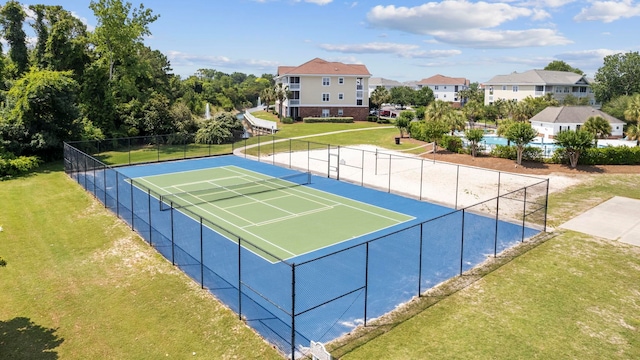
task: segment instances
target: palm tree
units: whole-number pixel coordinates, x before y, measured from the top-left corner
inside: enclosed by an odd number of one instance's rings
[[[604,118],[600,116],[592,116],[587,119],[582,128],[582,129],[592,134],[595,141],[595,147],[597,147],[597,142],[599,138],[603,138],[611,135],[612,128],[608,121]]]
[[[274,88],[272,87],[268,87],[264,89],[263,89],[260,94],[261,98],[264,102],[266,106],[266,110],[268,111],[271,103],[275,98]]]
[[[640,146],[640,126],[636,125],[629,125],[626,132],[627,138],[630,140],[636,140],[636,146]]]
[[[377,86],[371,95],[370,99],[370,103],[378,110],[377,115],[378,113],[378,121],[380,118],[380,107],[385,103],[389,102],[391,98],[389,91],[383,86]]]
[[[282,109],[284,100],[288,97],[288,86],[287,86],[282,83],[277,83],[274,89],[274,97],[276,101],[277,99],[279,106],[279,120],[282,121]]]
[[[636,121],[636,126],[640,126],[640,94],[634,94],[631,98],[627,104],[627,108],[624,112],[625,119],[631,121]]]
[[[453,136],[455,131],[464,131],[466,123],[466,119],[464,115],[459,111],[450,111],[445,114],[443,119],[442,119],[450,131]]]
[[[427,120],[444,121],[446,116],[451,112],[451,108],[448,102],[445,102],[440,100],[436,100],[427,107],[425,111],[425,119]]]

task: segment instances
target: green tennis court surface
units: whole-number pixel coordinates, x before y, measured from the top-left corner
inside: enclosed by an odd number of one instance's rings
[[[289,178],[276,178],[235,166],[225,166],[214,168],[141,177],[134,180],[161,195],[163,207],[177,211],[184,208],[191,217],[200,216],[258,246],[281,259],[287,259],[338,243],[378,231],[414,219],[410,216],[305,186],[307,174],[302,174]],[[228,236],[233,242],[238,240]]]

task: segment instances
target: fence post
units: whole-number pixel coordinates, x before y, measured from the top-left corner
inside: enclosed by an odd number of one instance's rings
[[[289,139],[289,167],[291,170],[292,164],[292,139]]]
[[[330,149],[331,145],[329,144],[327,144],[327,178],[330,178],[331,164],[331,158]]]
[[[422,200],[423,179],[423,175],[424,159],[421,159],[421,168],[420,179],[419,196],[419,200]]]
[[[154,137],[156,138],[157,148],[157,162],[160,162],[160,143],[159,138],[161,138],[157,135]]]
[[[418,285],[418,297],[422,296],[421,295],[421,289],[422,269],[423,249],[423,224],[425,223],[420,223],[420,232],[419,247],[420,245],[419,252],[419,264]]]
[[[465,209],[462,209],[462,217],[461,236],[461,245],[460,264],[460,276],[461,276],[463,272],[463,268],[464,248],[464,237],[465,217]]]
[[[388,177],[388,193],[391,193],[391,168],[392,156],[393,155],[389,154],[389,160]]]
[[[365,151],[363,150],[361,150],[362,157],[361,166],[361,186],[364,186],[364,173],[365,155]]]
[[[172,265],[176,266],[175,265],[175,253],[174,246],[175,248],[174,241],[174,215],[173,217],[174,210],[173,201],[171,201],[170,204],[171,208],[170,209],[170,213],[171,233],[171,257]]]
[[[148,198],[148,212],[149,232],[149,245],[152,245],[152,225],[151,206],[151,191],[149,188],[147,192]]]
[[[120,204],[119,199],[119,172],[117,171],[115,171],[116,175],[116,214],[118,218],[120,218],[119,207]]]
[[[523,242],[524,241],[525,231],[526,211],[527,193],[527,187],[524,188],[523,207],[523,216],[522,229],[521,242]]]
[[[548,200],[549,194],[548,196],[549,190],[549,179],[547,179],[546,182],[546,186],[545,203],[544,216],[543,231],[546,232],[547,223],[548,205]]]
[[[275,165],[275,137],[273,134],[271,138],[272,142],[272,164]]]
[[[103,167],[103,175],[104,193],[104,203],[106,209],[107,207],[107,178],[106,174],[107,170],[107,166],[105,164]]]
[[[460,165],[457,165],[456,185],[455,198],[455,208],[457,211],[458,207],[458,199],[459,181],[459,173]]]
[[[291,323],[291,360],[295,360],[295,331],[296,333],[295,324],[295,320],[296,316],[295,309],[295,300],[296,288],[295,286],[296,282],[296,278],[295,273],[296,265],[292,263],[291,269],[292,267],[292,305],[291,314],[292,318]]]
[[[365,247],[365,282],[364,309],[364,327],[368,326],[367,325],[367,314],[368,292],[368,275],[369,253],[369,242],[366,242]]]
[[[204,218],[200,217],[200,262],[201,282],[201,288],[204,289],[204,278],[203,251],[203,219]]]
[[[242,238],[238,237],[238,311],[239,319],[242,320],[242,295],[241,288],[242,280],[241,273],[242,275],[242,270],[241,263],[242,265],[241,254],[241,244]]]
[[[128,146],[128,164],[131,165],[131,138],[127,138]]]
[[[498,256],[497,255],[497,245],[498,239],[499,219],[499,203],[500,197],[499,195],[496,199],[496,205],[495,226],[494,246],[494,257]]]

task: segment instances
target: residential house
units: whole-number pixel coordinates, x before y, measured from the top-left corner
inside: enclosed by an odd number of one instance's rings
[[[612,129],[610,138],[623,138],[623,127],[625,122],[614,117],[590,106],[561,106],[559,107],[548,107],[530,119],[531,124],[541,138],[552,139],[561,131],[574,130],[579,130],[590,117],[599,116],[607,120],[610,124]]]
[[[379,86],[385,87],[384,88],[388,91],[389,91],[394,87],[402,86],[405,85],[397,81],[383,78],[379,77],[371,77],[368,82],[368,96],[371,97],[372,92]]]
[[[429,87],[433,92],[435,99],[447,102],[452,103],[452,106],[457,107],[464,105],[465,99],[459,98],[458,93],[459,91],[468,89],[470,85],[470,80],[463,78],[457,78],[449,77],[438,74],[421,80],[416,83],[418,90],[425,87]]]
[[[283,102],[283,115],[297,120],[307,117],[352,117],[356,120],[366,120],[369,111],[368,88],[368,81],[371,75],[365,65],[357,64],[346,64],[339,62],[331,62],[316,58],[298,66],[278,66],[275,82],[284,84],[288,90],[288,96]],[[276,103],[277,110],[280,104]]]
[[[534,97],[542,97],[550,94],[557,100],[561,102],[568,94],[578,98],[587,98],[590,105],[596,106],[594,95],[590,87],[592,80],[588,79],[585,75],[580,75],[572,72],[541,70],[530,70],[522,73],[515,72],[507,75],[497,75],[487,82],[484,83],[485,89],[485,105],[489,105],[499,99],[516,101],[520,101],[529,96]]]

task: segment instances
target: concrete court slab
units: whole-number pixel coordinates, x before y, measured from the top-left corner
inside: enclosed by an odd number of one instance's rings
[[[559,227],[571,230],[607,239],[612,240],[616,240],[638,246],[640,246],[640,200],[616,196],[605,202],[568,221]]]

